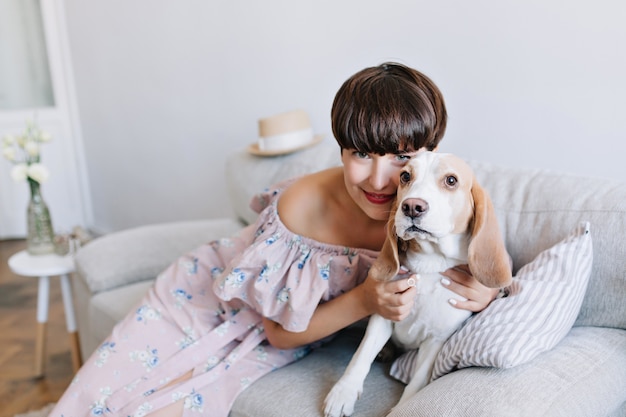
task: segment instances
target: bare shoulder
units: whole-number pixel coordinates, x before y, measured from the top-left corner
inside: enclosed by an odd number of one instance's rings
[[[319,225],[323,223],[329,200],[333,195],[333,191],[338,180],[343,178],[341,168],[333,168],[305,176],[292,183],[281,195],[278,202],[278,213],[282,222],[288,229],[297,234],[313,238],[318,238],[316,231]]]

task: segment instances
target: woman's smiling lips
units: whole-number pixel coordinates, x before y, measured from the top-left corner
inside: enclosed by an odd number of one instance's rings
[[[364,191],[365,196],[368,201],[374,204],[386,204],[393,200],[395,198],[395,194],[382,194],[370,193],[366,191]]]

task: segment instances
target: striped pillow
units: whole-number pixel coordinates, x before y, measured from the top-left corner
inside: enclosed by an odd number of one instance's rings
[[[521,268],[513,279],[513,283],[506,289],[507,296],[493,301],[486,309],[470,318],[462,328],[449,338],[438,355],[433,372],[433,380],[455,370],[473,366],[507,368],[519,365],[554,347],[569,331],[573,325],[580,309],[591,271],[593,253],[591,236],[589,232],[589,223],[585,222],[562,241],[541,253],[530,263]],[[410,351],[397,358],[391,369],[391,376],[408,384],[417,351]]]

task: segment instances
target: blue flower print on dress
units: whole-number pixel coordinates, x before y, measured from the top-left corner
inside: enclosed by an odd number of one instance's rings
[[[137,408],[137,409],[132,415],[132,417],[144,417],[149,414],[148,413],[152,411],[153,408],[151,404],[147,402],[145,402]]]
[[[185,334],[185,337],[177,342],[176,341],[176,345],[181,349],[184,349],[196,343],[197,339],[193,328],[191,327],[185,327],[183,330]]]
[[[229,320],[227,320],[222,323],[214,330],[218,335],[223,336],[227,334],[231,325],[231,321]]]
[[[311,253],[310,249],[307,246],[306,251],[303,251],[298,263],[298,269],[302,269],[305,267],[304,266],[309,258]]]
[[[90,414],[93,416],[100,416],[104,414],[106,410],[106,406],[101,401],[97,401],[95,402],[90,407]]]
[[[352,263],[353,259],[359,254],[353,250],[352,250],[348,247],[344,247],[343,251],[343,255],[347,257],[350,263]]]
[[[172,294],[174,297],[176,301],[175,302],[175,307],[181,310],[186,303],[186,302],[192,299],[192,295],[188,293],[183,289],[177,288],[179,289],[176,289],[172,290]]]
[[[266,264],[262,267],[262,268],[257,279],[257,282],[262,282],[269,283],[268,277],[272,274],[279,270],[282,266],[281,262],[270,266]]]
[[[306,262],[309,258],[311,253],[311,248],[307,244],[303,242],[302,237],[296,234],[290,241],[287,245],[289,249],[293,249],[295,247],[300,251],[300,255],[299,260],[297,265],[298,269],[303,269]]]
[[[266,239],[265,241],[266,245],[271,245],[277,241],[279,239],[280,239],[281,234],[280,233],[276,233]]]
[[[255,235],[255,239],[262,235],[265,231],[264,225],[262,225],[256,230]]]
[[[236,288],[241,288],[246,280],[246,275],[242,270],[238,268],[234,268],[227,276],[224,282],[225,285]]]
[[[114,346],[115,348],[115,342],[110,342],[106,341],[97,350],[98,354],[94,364],[98,367],[102,367],[105,364],[112,353],[115,353]]]
[[[161,314],[155,309],[148,305],[141,305],[136,311],[136,320],[145,323],[143,324],[148,324],[149,321],[160,320]]]
[[[193,275],[197,274],[198,268],[198,259],[199,258],[195,257],[191,260],[189,260],[181,259],[179,262],[180,266],[187,272],[187,275]]]
[[[240,379],[240,384],[243,389],[247,388],[252,382],[252,379],[248,377],[245,377]]]
[[[210,271],[211,278],[214,280],[221,275],[224,269],[220,267],[212,267]]]
[[[284,287],[278,293],[276,297],[277,301],[281,303],[285,303],[288,302],[289,298],[290,288]]]
[[[256,353],[256,359],[260,361],[267,361],[268,355],[268,354],[264,346],[262,345],[258,345],[254,350]]]
[[[203,411],[202,407],[204,403],[203,397],[200,393],[196,393],[194,389],[190,395],[185,398],[184,404],[184,408],[194,411],[201,412]]]
[[[234,243],[232,239],[230,238],[221,238],[210,242],[210,244],[212,248],[217,250],[221,247],[227,247],[225,248],[233,247]]]
[[[205,364],[204,371],[205,372],[207,372],[212,369],[217,365],[220,363],[220,359],[218,356],[212,355],[207,360]]]
[[[324,280],[328,281],[330,274],[330,263],[332,259],[329,262],[324,265],[320,265],[320,264],[317,265],[320,277]]]
[[[141,362],[148,371],[152,369],[159,364],[159,360],[158,353],[157,349],[152,349],[148,346],[146,350],[136,350],[129,353],[130,360],[133,362],[137,361]]]
[[[93,416],[101,416],[106,412],[110,412],[106,405],[106,399],[111,396],[112,392],[111,388],[107,386],[99,389],[101,396],[100,398],[90,405],[90,414]]]
[[[204,399],[200,393],[197,393],[194,388],[189,394],[181,392],[174,392],[172,395],[172,401],[175,402],[184,399],[184,409],[202,413],[203,409]]]

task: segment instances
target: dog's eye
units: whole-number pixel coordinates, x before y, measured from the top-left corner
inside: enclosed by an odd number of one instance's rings
[[[409,183],[411,179],[411,175],[409,172],[405,171],[404,171],[400,173],[400,182],[403,184]]]
[[[454,188],[457,184],[458,183],[458,179],[453,175],[447,175],[445,179],[445,185],[450,188]]]

